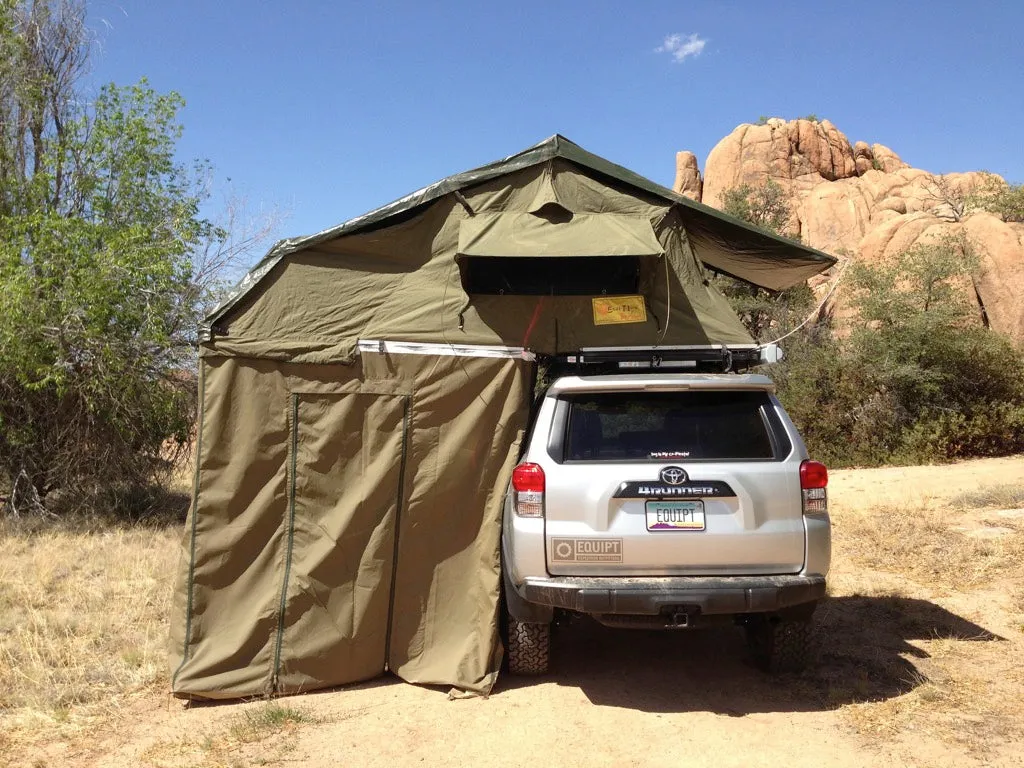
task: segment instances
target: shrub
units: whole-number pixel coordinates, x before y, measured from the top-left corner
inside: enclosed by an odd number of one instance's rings
[[[825,328],[818,328],[815,335],[795,336],[786,345],[787,360],[771,372],[778,384],[780,397],[804,436],[812,455],[837,466],[912,463],[1012,453],[1024,450],[1024,357],[1009,339],[979,325],[967,286],[978,261],[967,242],[949,240],[935,245],[912,249],[881,265],[858,265],[850,271],[846,288],[856,315],[849,335],[839,341]]]
[[[988,204],[988,209],[1001,217],[1006,222],[1024,222],[1024,185],[1017,185],[1008,185],[1003,189],[995,194]]]
[[[983,210],[995,214],[1005,221],[1010,222],[1024,222],[1024,185],[1020,184],[1015,185],[1006,183],[1003,179],[993,173],[985,173],[984,181],[969,197],[969,204],[972,209]]]
[[[785,190],[775,181],[769,179],[762,183],[755,185],[743,184],[728,190],[723,194],[722,208],[724,212],[775,234],[788,236],[787,229],[791,214],[790,200]]]
[[[724,294],[754,339],[765,340],[785,334],[801,322],[814,307],[814,295],[805,283],[781,292],[769,291],[731,277],[718,275],[712,278],[712,283],[717,290]],[[735,217],[778,235],[795,239],[788,234],[787,229],[791,216],[790,200],[784,189],[771,179],[757,185],[744,184],[726,191],[723,196],[723,211]]]
[[[216,283],[209,254],[218,253],[228,234],[199,214],[206,197],[207,164],[183,165],[175,157],[182,130],[176,115],[185,102],[176,94],[159,95],[144,82],[132,87],[105,86],[87,93],[77,87],[91,48],[82,0],[0,1],[0,439],[0,501],[13,513],[81,505],[91,497],[144,498],[140,492],[189,441],[193,422],[196,325]]]
[[[145,484],[167,464],[168,446],[184,446],[189,441],[194,412],[194,330],[202,297],[193,279],[191,252],[217,233],[212,225],[195,215],[202,198],[188,193],[185,172],[173,160],[177,96],[160,96],[143,86],[126,89],[104,88],[94,103],[94,114],[82,117],[62,141],[78,158],[64,167],[73,172],[73,190],[63,199],[51,195],[46,180],[31,178],[28,185],[45,190],[35,204],[0,214],[0,302],[6,310],[0,316],[0,474],[6,475],[10,489],[9,509],[40,509],[54,490],[81,500],[112,486]]]

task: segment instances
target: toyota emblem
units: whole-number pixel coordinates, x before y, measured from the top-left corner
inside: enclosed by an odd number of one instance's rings
[[[667,484],[675,486],[679,485],[687,481],[687,473],[681,467],[675,466],[669,466],[661,470],[660,475],[661,480]]]

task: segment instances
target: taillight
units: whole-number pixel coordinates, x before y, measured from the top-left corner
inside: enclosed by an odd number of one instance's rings
[[[513,507],[516,514],[523,517],[542,517],[544,510],[545,477],[543,469],[536,463],[524,463],[515,467],[512,478],[513,496]]]
[[[825,465],[815,461],[805,460],[800,467],[800,479],[802,492],[803,514],[828,513],[827,495],[828,471]]]

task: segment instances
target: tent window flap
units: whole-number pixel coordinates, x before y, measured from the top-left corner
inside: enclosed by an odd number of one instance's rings
[[[660,256],[665,252],[654,232],[650,221],[645,217],[620,214],[571,214],[564,220],[553,221],[550,217],[529,213],[481,213],[460,222],[458,252],[459,257],[514,257]]]

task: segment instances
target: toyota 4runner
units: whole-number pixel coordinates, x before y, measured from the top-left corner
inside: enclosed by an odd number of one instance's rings
[[[543,674],[548,668],[551,623],[559,611],[585,614],[608,626],[678,629],[728,622],[743,626],[756,664],[769,671],[799,671],[806,663],[816,602],[825,595],[830,556],[830,523],[827,507],[827,469],[809,458],[800,436],[774,394],[774,384],[763,375],[646,373],[640,374],[559,377],[550,385],[537,408],[521,463],[515,468],[505,504],[502,541],[509,671],[514,674]]]

